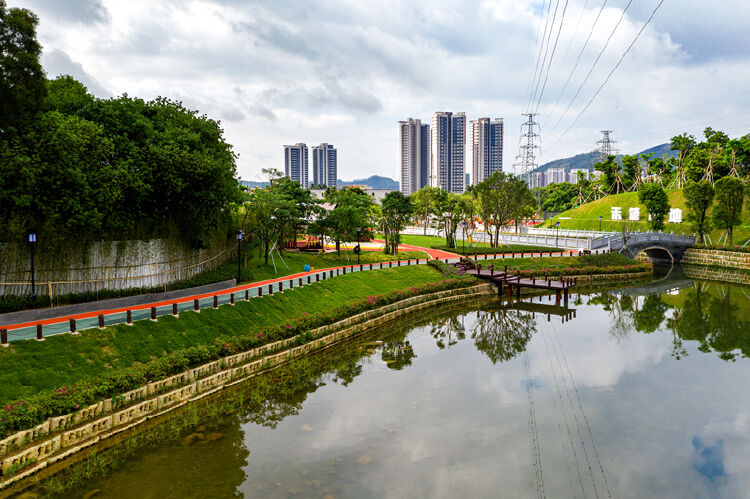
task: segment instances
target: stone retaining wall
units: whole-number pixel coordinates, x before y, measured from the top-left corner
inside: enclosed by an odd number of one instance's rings
[[[682,268],[685,276],[691,279],[699,279],[712,280],[746,285],[750,285],[750,274],[741,270],[726,268],[720,268],[695,265],[683,265]]]
[[[495,294],[492,285],[485,283],[474,286],[417,296],[361,313],[339,322],[308,332],[318,338],[302,345],[292,347],[299,339],[299,335],[205,364],[168,378],[154,382],[116,397],[116,401],[105,400],[85,408],[75,413],[51,418],[32,429],[18,432],[0,442],[0,453],[3,480],[0,484],[1,489],[104,439],[111,437],[134,426],[227,387],[238,384],[263,371],[280,365],[294,357],[330,346],[365,330],[418,310],[475,296]],[[5,476],[10,471],[24,470],[9,477]]]
[[[720,250],[714,250],[694,248],[688,248],[684,254],[681,263],[688,264],[715,267],[731,268],[750,271],[750,253],[737,252]]]

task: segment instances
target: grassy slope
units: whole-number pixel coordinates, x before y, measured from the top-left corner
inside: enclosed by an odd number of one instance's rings
[[[257,253],[248,261],[248,267],[253,275],[253,281],[258,281],[276,278],[305,271],[303,266],[308,265],[314,268],[324,268],[357,264],[357,257],[351,250],[347,251],[342,249],[340,256],[335,253],[329,253],[324,256],[313,253],[307,253],[287,252],[282,254],[283,260],[289,268],[285,266],[275,253],[276,271],[274,271],[273,261],[269,257],[269,262],[266,266],[263,258],[258,258]],[[396,256],[373,251],[363,251],[360,255],[360,263],[366,263],[382,261],[394,261],[398,259],[404,260],[408,257],[424,259],[428,256],[422,252],[416,252],[400,253]]]
[[[140,321],[129,327],[123,325],[111,326],[104,330],[85,330],[79,336],[63,335],[48,337],[45,342],[27,341],[12,343],[8,349],[0,349],[0,362],[4,366],[0,376],[0,401],[8,401],[33,393],[38,389],[69,384],[95,376],[110,368],[125,367],[148,361],[175,350],[190,346],[211,343],[217,337],[234,335],[252,328],[280,324],[298,317],[303,313],[316,314],[334,305],[369,296],[440,279],[440,273],[429,266],[412,266],[361,273],[355,273],[274,295],[239,303],[235,307],[223,306],[217,310],[207,309],[199,313],[183,312],[178,320],[169,316],[159,318],[158,322]]]
[[[545,222],[544,226],[553,226],[559,219],[561,228],[566,229],[590,230],[599,228],[599,216],[602,216],[602,229],[621,231],[625,228],[631,230],[648,231],[647,212],[644,205],[638,203],[638,194],[634,192],[608,196],[567,211]],[[672,208],[679,208],[683,210],[683,223],[679,224],[667,223],[665,231],[679,233],[693,233],[686,221],[687,209],[682,190],[672,189],[666,191]],[[743,224],[735,229],[734,234],[735,244],[742,244],[750,235],[750,203],[745,203],[743,214]],[[624,220],[628,218],[628,208],[633,207],[641,207],[641,222],[632,222],[627,220],[619,221],[611,221],[611,207],[621,206]],[[715,243],[721,235],[722,231],[713,230],[710,235]],[[570,217],[570,220],[564,220],[563,217]]]

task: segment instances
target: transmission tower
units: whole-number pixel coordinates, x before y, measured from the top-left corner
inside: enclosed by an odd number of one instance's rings
[[[609,134],[613,132],[612,130],[601,130],[603,137],[602,139],[596,142],[597,146],[597,150],[600,154],[600,161],[605,161],[609,155],[616,155],[618,151],[612,146],[617,141],[612,140]]]
[[[526,113],[521,115],[528,119],[521,125],[521,131],[519,151],[514,165],[522,178],[531,186],[531,172],[537,167],[535,150],[540,150],[539,140],[541,136],[537,132],[539,125],[533,120],[537,113]]]

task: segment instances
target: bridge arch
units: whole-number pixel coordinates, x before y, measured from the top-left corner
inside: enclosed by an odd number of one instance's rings
[[[666,247],[658,245],[652,245],[652,246],[633,248],[632,252],[634,257],[641,253],[645,253],[651,262],[660,263],[666,263],[675,264],[675,255]]]

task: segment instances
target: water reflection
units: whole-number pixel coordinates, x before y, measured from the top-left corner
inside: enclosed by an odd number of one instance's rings
[[[76,498],[98,487],[106,497],[145,497],[531,497],[539,492],[551,497],[743,497],[750,488],[750,401],[741,380],[750,376],[750,362],[743,361],[750,351],[750,298],[744,288],[689,280],[676,268],[666,277],[646,285],[588,291],[572,298],[575,309],[538,303],[487,300],[460,311],[444,310],[381,330],[238,389],[228,414],[197,421],[153,447],[142,449],[108,474],[70,493]],[[185,437],[198,432],[205,436],[185,446]],[[222,434],[214,441],[205,437],[210,434]]]

